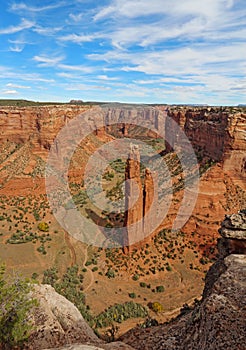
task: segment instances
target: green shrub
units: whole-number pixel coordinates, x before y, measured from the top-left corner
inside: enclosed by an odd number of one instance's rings
[[[0,269],[0,342],[4,349],[12,349],[16,347],[21,348],[29,337],[32,329],[32,325],[28,317],[28,315],[33,307],[37,305],[37,300],[30,298],[29,294],[32,289],[32,285],[30,281],[26,279],[22,279],[18,276],[14,276],[14,278],[5,278],[5,266],[1,264]]]
[[[165,286],[161,285],[156,287],[156,291],[160,293],[163,292],[164,292],[164,287]]]
[[[135,281],[137,281],[139,279],[139,275],[137,274],[136,274],[131,278]]]
[[[172,271],[172,269],[170,265],[167,265],[166,270],[170,272]]]
[[[131,293],[129,293],[129,297],[132,298],[136,298],[136,294],[133,292]]]
[[[144,282],[140,282],[140,287],[145,288],[146,287],[146,283]]]
[[[106,271],[106,276],[109,278],[114,278],[115,276],[115,271],[112,269],[108,269],[107,273]]]

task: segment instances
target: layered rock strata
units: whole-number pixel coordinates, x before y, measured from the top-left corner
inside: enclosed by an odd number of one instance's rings
[[[222,257],[231,254],[246,254],[246,210],[242,210],[235,214],[231,215],[227,215],[225,219],[222,223],[221,227],[219,231],[222,237],[218,243],[219,252]]]
[[[166,143],[166,151],[172,150],[172,145],[179,145],[179,141],[180,134],[174,131],[177,124],[185,133],[199,157],[207,156],[216,161],[223,161],[224,170],[231,174],[237,180],[245,180],[246,176],[246,144],[245,140],[246,126],[246,113],[244,109],[238,108],[221,107],[216,108],[208,107],[204,108],[192,107],[173,107],[168,109],[165,126],[165,130],[166,138],[171,141]]]

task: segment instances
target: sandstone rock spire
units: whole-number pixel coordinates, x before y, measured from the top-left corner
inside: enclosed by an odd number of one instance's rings
[[[158,193],[157,189],[158,183],[158,177],[156,172],[151,172],[150,169],[146,168],[145,171],[144,185],[143,194],[143,211],[144,237],[142,238],[149,236],[150,233],[154,230],[156,222],[155,217],[156,219],[157,210],[156,205],[158,201]]]
[[[125,220],[124,225],[126,228],[125,237],[123,238],[124,248],[124,253],[128,252],[130,247],[131,243],[138,241],[142,234],[143,230],[142,224],[143,212],[143,200],[142,187],[140,175],[140,155],[138,146],[131,144],[130,148],[130,152],[128,156],[125,172],[125,181],[126,179],[125,188]]]
[[[124,251],[125,253],[129,252],[131,246],[144,240],[154,229],[156,210],[155,203],[157,203],[156,195],[158,194],[156,188],[158,181],[156,173],[152,173],[148,168],[145,169],[144,186],[142,184],[140,170],[140,154],[138,146],[130,144],[130,152],[127,161],[125,172],[125,178],[126,182],[125,189],[125,219],[124,223],[125,229],[125,235],[123,239]]]

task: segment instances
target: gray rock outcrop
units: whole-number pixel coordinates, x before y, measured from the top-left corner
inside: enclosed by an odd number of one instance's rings
[[[47,349],[72,350],[132,350],[132,347],[124,343],[116,342],[105,344],[105,342],[98,338],[90,327],[86,322],[81,314],[74,304],[69,301],[64,297],[57,293],[53,287],[49,285],[40,285],[36,285],[32,296],[37,299],[39,305],[34,311],[32,316],[34,325],[34,329],[24,349],[37,350]]]
[[[222,257],[226,256],[229,254],[246,254],[246,211],[245,209],[238,212],[237,214],[227,215],[222,223],[221,227],[219,231],[222,237],[218,243],[218,248],[219,252]]]
[[[39,305],[34,311],[33,315],[33,319],[35,326],[32,334],[27,345],[27,348],[34,349],[44,349],[46,348],[60,346],[64,344],[79,343],[89,343],[97,345],[103,343],[97,337],[86,322],[77,308],[69,301],[64,297],[57,293],[54,288],[49,285],[36,285],[33,295],[38,301]]]

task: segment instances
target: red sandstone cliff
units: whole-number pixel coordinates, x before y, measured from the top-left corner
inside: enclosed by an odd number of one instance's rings
[[[224,164],[224,170],[231,173],[231,175],[240,179],[246,179],[246,144],[245,140],[246,130],[246,114],[243,110],[235,108],[184,108],[177,107],[169,109],[166,121],[166,133],[170,134],[174,143],[178,143],[178,136],[172,132],[173,128],[173,123],[176,122],[184,131],[191,142],[195,150],[199,153],[201,157],[207,156],[216,161],[222,161]],[[170,150],[170,145],[167,143],[167,150]]]
[[[53,141],[60,130],[69,120],[84,112],[91,107],[83,106],[55,106],[33,107],[25,107],[21,108],[17,107],[0,107],[0,143],[3,143],[7,141],[19,144],[28,143],[32,144],[33,148],[32,147],[33,152],[42,154],[49,149]]]

